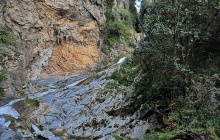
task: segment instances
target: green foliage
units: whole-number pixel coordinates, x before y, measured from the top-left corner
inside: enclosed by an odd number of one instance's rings
[[[120,85],[116,82],[118,81],[108,81],[110,82],[106,83],[105,88],[108,89],[114,89],[118,86]]]
[[[210,100],[210,91],[206,89],[208,93],[201,93],[201,96],[195,97],[195,91],[194,86],[195,82],[193,77],[197,74],[211,75],[215,73],[219,73],[219,65],[220,63],[218,54],[220,51],[218,50],[220,41],[220,25],[219,4],[218,0],[207,1],[195,0],[190,1],[180,0],[176,1],[170,0],[158,0],[150,3],[146,0],[141,10],[142,31],[145,35],[140,48],[136,50],[135,55],[141,64],[139,71],[143,71],[143,75],[135,85],[135,91],[133,95],[131,105],[127,108],[131,111],[134,111],[142,105],[144,105],[144,110],[145,114],[152,112],[148,115],[156,114],[159,123],[162,127],[160,131],[158,132],[153,131],[149,134],[147,139],[172,139],[183,136],[188,132],[199,139],[200,135],[217,138],[220,137],[219,130],[220,123],[219,112],[219,107],[210,109],[209,106],[213,106]],[[146,114],[141,117],[148,118]],[[121,75],[117,73],[116,75]]]
[[[102,29],[102,33],[104,37],[104,43],[107,47],[108,50],[116,44],[114,43],[121,43],[129,45],[133,43],[131,42],[130,38],[131,34],[131,29],[134,25],[136,21],[137,13],[138,12],[134,11],[134,4],[132,7],[130,4],[130,9],[124,9],[116,7],[112,7],[114,6],[114,1],[110,0],[107,0],[106,17],[106,23]],[[133,0],[131,0],[128,2],[133,2]],[[118,4],[121,1],[117,1]]]
[[[126,138],[120,137],[122,136],[116,135],[114,133],[113,137],[117,140],[128,140]]]
[[[212,87],[205,87],[208,81],[200,82],[195,78],[200,74],[207,75],[211,75],[215,73],[219,73],[220,64],[219,57],[216,53],[220,53],[219,47],[220,39],[220,27],[219,4],[218,0],[207,1],[205,0],[194,0],[190,1],[180,0],[176,1],[170,0],[157,0],[149,4],[147,0],[141,11],[142,31],[145,36],[141,43],[140,48],[136,50],[132,59],[127,60],[110,76],[115,82],[109,83],[108,87],[113,88],[117,87],[118,85],[131,86],[135,88],[133,95],[130,99],[131,103],[125,110],[132,113],[141,107],[140,114],[141,118],[146,119],[152,114],[156,115],[160,128],[154,129],[146,135],[146,139],[152,140],[179,139],[189,135],[190,139],[201,139],[203,136],[207,139],[219,139],[220,135],[220,112],[219,103],[215,103],[211,101],[211,91]],[[199,83],[203,86],[195,88],[196,83]],[[118,21],[113,15],[111,21]],[[202,91],[198,97],[198,89]],[[112,33],[117,35],[117,32],[113,30]],[[201,79],[207,79],[206,76]]]
[[[0,71],[0,84],[4,79],[4,72]],[[0,90],[0,97],[4,96],[4,91],[1,87]]]
[[[130,86],[135,82],[135,78],[138,76],[139,72],[139,68],[140,64],[139,66],[134,60],[133,61],[134,57],[129,57],[131,58],[128,57],[122,64],[118,69],[113,72],[110,78],[116,80],[119,84],[120,85],[126,86]]]
[[[106,0],[107,5],[106,9],[106,13],[105,16],[106,14],[106,19],[107,21],[105,22],[112,21],[116,18],[115,17],[112,11],[112,10],[114,3],[114,1],[110,0]]]
[[[15,44],[13,40],[12,35],[5,30],[0,30],[0,44],[10,45],[14,45]]]
[[[97,73],[94,77],[95,79],[99,79],[100,78],[106,74],[106,72],[100,72],[102,73]]]
[[[116,8],[115,7],[114,11],[116,15],[116,17],[120,18],[120,20],[126,22],[127,26],[131,28],[133,23],[132,24],[133,17],[130,11],[126,9]]]
[[[1,70],[0,72],[0,82],[2,82],[4,78],[4,74]]]
[[[185,96],[188,94],[190,86],[192,85],[191,81],[192,73],[198,71],[197,69],[203,67],[207,60],[211,60],[210,57],[203,56],[204,54],[210,56],[208,52],[204,52],[208,45],[219,42],[219,24],[220,20],[219,11],[219,5],[217,0],[209,1],[199,1],[195,0],[191,1],[179,0],[180,1],[164,0],[158,0],[148,4],[146,0],[144,5],[141,10],[142,20],[142,32],[146,35],[141,44],[141,48],[136,51],[137,56],[142,64],[142,67],[145,75],[136,86],[136,90],[133,98],[140,96],[141,94],[144,98],[137,102],[141,104],[146,102],[150,104],[150,102],[155,101],[156,103],[156,109],[154,104],[152,104],[151,108],[156,111],[163,111],[172,101],[181,96]]]
[[[127,42],[129,41],[130,31],[130,29],[125,22],[113,21],[111,21],[106,24],[105,33],[106,34],[105,37],[104,42],[110,46],[112,46],[117,42],[121,40],[122,42],[123,40]]]
[[[13,41],[12,35],[9,33],[4,29],[0,28],[0,46],[1,48],[1,44],[6,45],[14,45],[15,43]],[[0,84],[4,79],[4,72],[2,71],[0,71]],[[4,96],[4,89],[0,87],[0,97],[3,96]],[[2,61],[1,59],[4,59],[1,57],[5,55],[3,54],[0,55],[0,64],[1,62],[2,64],[1,60]]]
[[[203,65],[200,65],[195,68],[194,67],[194,71],[198,74],[205,75],[213,75],[217,73],[219,73],[220,69],[220,60],[219,56],[217,56],[213,54],[209,54],[209,58],[203,61]]]
[[[3,97],[5,94],[3,89],[1,87],[0,89],[0,97]]]
[[[25,101],[26,103],[32,105],[30,106],[38,107],[39,105],[39,101],[38,101],[34,99],[25,99]]]
[[[133,5],[135,5],[135,1],[137,0],[129,0],[129,10],[132,16],[132,23],[133,27],[136,27],[139,21],[138,20],[138,15],[136,7]]]
[[[190,134],[192,136],[191,137],[187,139],[193,139],[194,137],[198,139],[200,139],[203,135],[207,137],[207,139],[212,139],[216,140],[220,139],[218,138],[220,130],[220,120],[219,122],[220,116],[218,115],[220,112],[220,110],[213,110],[211,111],[204,108],[197,108],[195,107],[199,105],[198,102],[193,102],[190,100],[181,98],[176,101],[172,102],[175,103],[175,109],[172,113],[171,111],[168,116],[164,117],[164,119],[165,127],[160,130],[159,132],[155,132],[154,128],[146,135],[146,139],[157,140],[168,140],[172,138],[179,137]]]

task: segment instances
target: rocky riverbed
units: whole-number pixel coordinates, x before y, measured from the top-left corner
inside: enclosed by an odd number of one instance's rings
[[[150,123],[146,120],[140,120],[138,111],[132,115],[117,115],[124,111],[123,110],[125,96],[124,94],[128,89],[123,89],[122,92],[116,92],[117,87],[111,90],[106,88],[106,85],[109,81],[107,77],[110,76],[113,71],[118,69],[120,65],[127,58],[123,57],[117,64],[100,72],[95,75],[85,74],[76,75],[63,78],[51,78],[39,79],[29,82],[28,86],[24,90],[25,93],[28,99],[39,101],[39,106],[27,114],[23,113],[29,117],[26,121],[27,125],[31,126],[32,132],[31,134],[39,135],[45,138],[52,139],[69,139],[74,138],[91,139],[96,138],[109,139],[113,139],[112,134],[115,134],[135,139],[143,136],[146,130],[150,127]],[[24,135],[20,129],[20,136]],[[15,119],[20,116],[16,115]],[[20,99],[15,101],[22,100]]]

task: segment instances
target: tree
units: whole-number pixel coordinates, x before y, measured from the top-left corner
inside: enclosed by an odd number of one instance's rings
[[[219,4],[218,0],[207,1],[203,0],[157,0],[146,7],[143,7],[141,15],[144,16],[142,20],[142,28],[145,35],[141,50],[140,49],[142,63],[147,76],[145,80],[148,85],[158,93],[169,93],[169,98],[175,98],[175,96],[186,95],[187,93],[186,87],[190,84],[190,74],[196,67],[198,60],[202,60],[204,53],[210,53],[203,51],[207,49],[208,43],[219,42],[219,25],[220,21],[219,10]],[[171,85],[167,83],[172,83]],[[207,46],[204,46],[205,43]]]
[[[146,112],[150,112],[156,113],[160,124],[165,124],[163,117],[174,111],[179,109],[172,106],[179,104],[178,99],[190,99],[189,102],[194,101],[193,93],[190,89],[192,84],[192,78],[198,71],[198,69],[208,67],[204,64],[210,59],[210,54],[216,55],[217,59],[220,48],[220,5],[219,0],[155,0],[149,3],[148,0],[142,0],[142,6],[140,16],[142,32],[145,36],[142,41],[140,49],[136,50],[136,55],[142,64],[144,75],[136,86],[136,90],[134,96],[135,102],[131,105],[135,108],[142,106]],[[132,105],[136,103],[136,106]]]

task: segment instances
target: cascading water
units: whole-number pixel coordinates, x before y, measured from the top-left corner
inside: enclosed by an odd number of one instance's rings
[[[125,61],[127,57],[122,57],[117,63],[117,64],[121,64]]]
[[[136,49],[140,48],[140,36],[139,34],[136,45]]]
[[[142,0],[136,0],[135,2],[135,6],[138,12],[140,11],[141,1]]]

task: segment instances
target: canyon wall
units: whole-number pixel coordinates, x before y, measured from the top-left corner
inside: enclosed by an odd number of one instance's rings
[[[99,58],[100,52],[98,47],[99,35],[99,25],[104,23],[105,19],[105,4],[104,0],[5,0],[0,2],[0,27],[3,27],[10,31],[13,35],[16,43],[16,45],[12,46],[3,47],[1,51],[3,53],[9,51],[9,56],[4,64],[8,72],[7,81],[9,82],[5,85],[16,85],[16,89],[10,89],[13,87],[5,87],[11,93],[16,90],[20,90],[22,88],[21,84],[28,80],[33,80],[40,76],[49,76],[53,75],[60,76],[66,75],[70,73],[76,73],[87,69],[95,65]]]

